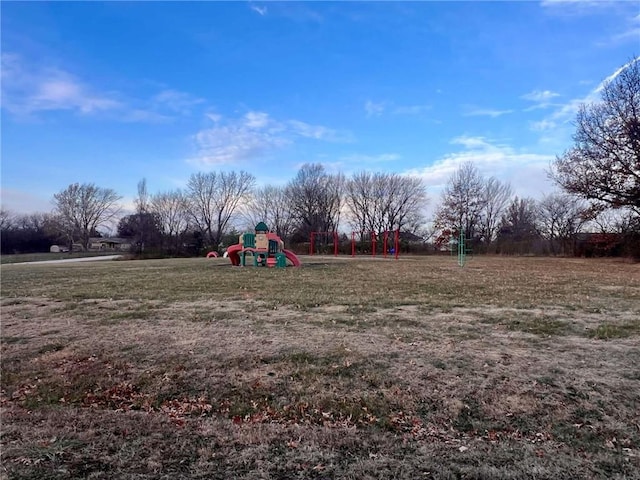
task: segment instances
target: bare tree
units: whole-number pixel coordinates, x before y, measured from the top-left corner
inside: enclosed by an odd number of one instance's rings
[[[589,210],[585,202],[574,196],[556,193],[544,196],[542,200],[538,203],[538,227],[541,234],[549,243],[549,247],[552,254],[560,253],[565,254],[571,253],[572,239],[581,229],[590,218]]]
[[[371,172],[363,171],[358,173],[354,173],[350,179],[345,182],[345,204],[350,215],[351,223],[355,229],[361,232],[369,231],[373,231],[375,222],[373,219],[377,216],[379,205],[378,206],[379,182],[377,178],[381,174],[376,174]]]
[[[94,184],[81,184],[75,183],[70,185],[64,190],[54,195],[55,212],[61,229],[70,241],[79,240],[84,248],[88,249],[91,234],[100,226],[114,219],[119,214],[121,207],[116,203],[122,198],[112,189],[98,187]]]
[[[174,190],[176,191],[162,192],[156,194],[151,197],[151,210],[159,217],[162,226],[163,234],[171,238],[175,237],[186,230],[189,226],[187,213],[188,205],[188,200],[185,194],[180,190]]]
[[[380,176],[378,191],[380,195],[378,199],[379,206],[377,210],[378,216],[374,223],[374,231],[379,232],[416,226],[423,221],[423,209],[426,203],[426,194],[423,181],[419,178],[392,174]]]
[[[378,232],[407,228],[414,229],[424,221],[423,209],[427,200],[424,182],[419,178],[383,173],[372,173],[364,171],[354,174],[345,184],[345,203],[350,214],[353,226],[363,232],[373,231]]]
[[[233,216],[238,212],[240,202],[248,199],[255,182],[255,177],[247,171],[238,172],[220,172],[198,173],[191,175],[187,185],[189,201],[189,212],[191,217],[209,241],[215,248],[219,244],[223,234]]]
[[[638,229],[638,223],[640,223],[640,218],[631,211],[629,210],[623,211],[615,209],[605,209],[607,210],[598,211],[596,215],[593,216],[592,223],[595,227],[595,229],[601,233],[605,233],[628,234]]]
[[[640,216],[640,57],[635,57],[618,71],[616,76],[605,84],[601,92],[602,101],[598,103],[582,105],[577,115],[573,147],[555,160],[551,177],[568,192],[579,195],[589,200],[615,208],[628,208]]]
[[[138,194],[135,200],[136,208],[137,213],[142,214],[146,213],[149,209],[150,203],[150,196],[148,192],[147,187],[146,178],[144,178],[138,182],[137,189]]]
[[[188,182],[187,188],[188,202],[188,212],[190,217],[209,242],[212,241],[216,211],[214,199],[218,194],[218,172],[192,174]]]
[[[531,252],[533,242],[539,238],[538,232],[537,221],[538,210],[535,200],[528,198],[521,198],[515,197],[511,202],[502,217],[498,234],[498,241],[501,253],[513,253],[522,254]]]
[[[3,208],[0,208],[0,230],[6,230],[10,228],[11,228],[12,224],[13,224],[14,216],[10,211]]]
[[[486,205],[485,187],[483,178],[472,162],[464,162],[451,176],[442,195],[441,202],[436,212],[434,224],[439,230],[454,233],[463,228],[467,237],[476,239],[480,236],[482,213]]]
[[[137,183],[137,196],[135,200],[136,209],[136,213],[134,217],[129,219],[130,221],[131,232],[134,236],[137,244],[138,255],[144,251],[147,240],[147,230],[152,230],[154,225],[158,223],[158,219],[153,218],[153,215],[149,215],[149,203],[150,197],[147,188],[146,178],[144,178]],[[119,224],[118,230],[123,231],[127,231],[127,229],[122,229]]]
[[[513,194],[510,184],[501,182],[494,177],[490,177],[484,184],[484,207],[481,213],[481,235],[487,245],[489,245],[496,238],[500,220]]]
[[[300,169],[295,178],[290,181],[286,189],[286,194],[291,211],[297,236],[302,240],[307,240],[311,231],[334,231],[338,228],[342,203],[342,194],[344,183],[344,178],[342,174],[328,174],[321,164],[305,164]]]
[[[0,246],[3,254],[12,253],[25,253],[49,251],[50,246],[59,240],[57,232],[50,228],[50,220],[52,216],[50,214],[38,212],[29,214],[11,215],[6,211],[0,211],[0,221],[2,221]]]
[[[18,228],[26,230],[33,230],[37,232],[42,232],[45,230],[49,215],[45,213],[39,212],[34,213],[15,216],[13,220],[14,225]]]
[[[279,187],[268,185],[257,190],[247,202],[244,208],[244,215],[246,220],[252,227],[261,221],[265,222],[273,232],[277,233],[283,239],[289,238],[292,233],[293,221],[288,203],[286,192],[284,187]]]

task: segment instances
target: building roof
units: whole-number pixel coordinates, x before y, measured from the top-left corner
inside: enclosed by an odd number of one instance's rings
[[[130,238],[118,237],[93,237],[91,238],[90,239],[90,243],[113,243],[122,244],[131,243],[132,240]]]

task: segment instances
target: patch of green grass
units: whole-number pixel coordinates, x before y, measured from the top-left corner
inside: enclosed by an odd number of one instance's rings
[[[432,365],[436,368],[443,370],[445,370],[447,367],[446,363],[440,359],[433,359],[431,362]]]
[[[238,312],[228,311],[223,311],[212,309],[200,309],[191,313],[187,318],[190,321],[198,323],[203,322],[207,323],[228,320],[238,317]]]
[[[547,375],[538,378],[537,381],[538,383],[552,387],[558,387],[557,382],[555,377]]]
[[[622,374],[623,377],[630,380],[640,380],[640,369],[633,369],[631,370],[623,371]]]
[[[464,432],[469,432],[483,430],[486,422],[485,415],[481,406],[477,399],[470,396],[464,397],[462,408],[457,416],[453,421],[453,426],[458,430]]]
[[[16,305],[27,304],[30,302],[26,299],[22,298],[3,298],[0,303],[3,306],[11,306]]]
[[[573,419],[576,424],[581,424],[593,422],[600,422],[603,418],[603,413],[599,410],[591,408],[579,407],[573,412]]]
[[[133,310],[116,311],[109,314],[107,318],[101,320],[108,323],[102,323],[104,324],[110,324],[108,320],[142,320],[150,318],[153,314],[153,312],[145,309],[131,309]]]
[[[525,318],[511,320],[506,323],[508,330],[515,330],[542,336],[552,336],[563,335],[567,333],[569,329],[568,322],[545,317],[539,318],[533,318]]]
[[[588,337],[593,339],[606,340],[620,338],[626,338],[633,336],[640,335],[640,321],[636,321],[619,324],[603,323],[594,329],[590,329],[586,331]]]
[[[305,351],[294,351],[290,353],[284,353],[276,358],[280,361],[286,361],[296,365],[315,365],[326,366],[342,358],[342,355],[322,356],[318,356]],[[274,363],[273,361],[266,363]]]
[[[589,398],[589,394],[585,391],[572,385],[566,385],[565,390],[565,397],[573,401],[586,400],[590,399]]]
[[[500,315],[492,313],[479,312],[476,314],[480,323],[485,324],[493,325],[498,324],[504,322],[504,317]]]
[[[23,404],[26,409],[33,409],[44,408],[53,405],[59,405],[61,399],[65,397],[65,387],[59,383],[47,382],[38,383],[36,390],[25,397]]]
[[[52,344],[47,344],[38,349],[38,354],[45,354],[51,352],[56,352],[61,350],[65,348],[65,344],[55,343],[50,343]]]
[[[24,344],[28,343],[29,339],[29,337],[19,336],[6,336],[2,338],[2,342],[8,345],[13,344]]]
[[[52,312],[57,313],[72,312],[80,310],[81,304],[78,302],[73,301],[73,302],[69,301],[67,302],[63,302],[62,305],[58,305],[52,308]]]
[[[343,348],[336,348],[320,354],[314,354],[307,351],[294,350],[289,352],[285,351],[264,363],[273,363],[288,364],[294,366],[295,368],[308,367],[316,370],[316,374],[320,370],[325,371],[338,368],[336,367],[345,363],[353,364],[353,361],[347,362],[348,357],[353,355]]]
[[[573,448],[589,452],[599,452],[603,447],[603,439],[600,433],[595,429],[587,425],[583,425],[579,423],[570,423],[559,421],[552,426],[551,432],[556,440],[560,441]]]
[[[348,305],[345,311],[348,314],[354,315],[358,315],[377,312],[376,306],[369,304],[366,305],[362,304],[356,304],[354,305]]]
[[[43,331],[42,334],[43,336],[56,335],[62,332],[58,329],[53,329],[51,330]]]

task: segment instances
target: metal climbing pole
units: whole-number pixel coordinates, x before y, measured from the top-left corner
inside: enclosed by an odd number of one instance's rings
[[[466,244],[465,232],[462,227],[460,230],[458,241],[458,264],[461,268],[465,265],[466,259],[466,247],[465,242]]]
[[[466,232],[462,226],[459,230],[459,233],[457,241],[457,251],[458,265],[463,268],[467,262],[468,255],[473,253],[471,248],[468,248],[467,245],[469,240],[466,236]],[[454,254],[454,248],[452,245],[451,253]]]

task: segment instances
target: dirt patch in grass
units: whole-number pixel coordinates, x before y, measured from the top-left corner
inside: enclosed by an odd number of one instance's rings
[[[2,467],[9,478],[498,478],[637,478],[640,465],[640,418],[638,412],[640,345],[638,323],[640,311],[639,272],[634,264],[579,260],[478,258],[461,270],[449,259],[433,257],[397,261],[330,261],[305,269],[214,268],[202,259],[131,262],[94,266],[2,267]]]

